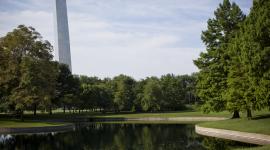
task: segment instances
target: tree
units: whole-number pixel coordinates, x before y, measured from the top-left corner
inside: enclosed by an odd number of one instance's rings
[[[270,21],[270,2],[263,0],[254,1],[253,6],[249,15],[242,25],[237,37],[234,38],[230,48],[231,55],[234,61],[233,61],[229,70],[230,76],[230,89],[235,93],[227,95],[232,96],[237,95],[238,101],[231,101],[235,106],[247,111],[247,117],[251,119],[252,115],[251,110],[259,110],[263,108],[269,104],[270,88],[270,64]]]
[[[80,99],[82,100],[83,104],[84,107],[90,109],[95,109],[99,108],[99,110],[105,112],[109,110],[114,106],[112,106],[113,100],[113,92],[110,82],[111,84],[111,80],[107,78],[106,78],[103,80],[100,79],[96,77],[94,77],[80,76],[81,88]]]
[[[230,44],[229,44],[228,48],[230,59],[228,70],[227,85],[227,89],[225,93],[224,94],[225,99],[226,97],[227,103],[226,107],[229,111],[240,110],[241,110],[244,103],[244,95],[245,91],[247,88],[247,77],[245,74],[245,68],[243,68],[239,58],[238,55],[241,55],[239,50],[238,49],[242,46],[240,41],[239,39],[240,35],[238,33],[235,38],[232,39]],[[239,114],[234,114],[233,118],[239,118]]]
[[[230,4],[229,0],[224,0],[223,2],[215,12],[215,17],[208,20],[208,25],[207,30],[202,32],[202,40],[206,46],[206,52],[200,54],[200,57],[194,61],[195,65],[200,69],[199,75],[198,73],[197,92],[198,96],[204,101],[203,108],[204,112],[215,111],[220,111],[225,109],[227,101],[223,96],[225,91],[227,87],[228,65],[228,61],[230,61],[227,51],[228,44],[230,39],[234,37],[237,30],[239,30],[240,23],[243,21],[245,17],[239,7],[234,3]],[[239,114],[238,110],[233,110],[235,114]]]
[[[142,79],[142,80],[136,82],[135,88],[134,89],[135,95],[135,99],[133,103],[133,106],[132,111],[142,111],[142,100],[144,93],[144,87],[146,83],[146,80]]]
[[[20,79],[20,85],[14,89],[13,88],[11,96],[11,100],[15,105],[16,103],[15,108],[18,110],[22,110],[27,108],[31,108],[34,112],[34,116],[36,113],[37,107],[45,108],[51,106],[51,100],[53,97],[55,90],[57,73],[57,69],[53,62],[46,61],[36,60],[30,57],[24,57],[21,64],[20,69],[21,78]]]
[[[191,75],[183,75],[178,77],[183,82],[182,85],[184,85],[184,88],[183,88],[185,96],[185,103],[188,104],[192,104],[192,103],[194,104],[198,102],[196,94],[196,90],[195,85],[196,87],[196,81],[197,75],[198,74],[194,73]]]
[[[99,108],[101,108],[99,109],[104,111],[102,112],[106,112],[106,110],[109,110],[112,106],[113,94],[111,89],[105,84],[102,84],[98,85],[98,99],[97,103]]]
[[[128,76],[123,75],[119,75],[113,79],[114,87],[114,99],[113,101],[115,105],[115,110],[117,111],[126,110],[130,110],[133,105],[133,102],[135,98],[134,90],[135,84],[135,80],[132,78]]]
[[[6,50],[1,46],[0,47],[0,80],[0,110],[1,112],[8,111],[9,104],[8,99],[8,92],[10,87],[8,85],[7,87],[7,83],[12,79],[12,77],[7,75],[9,70],[8,68],[9,64],[9,52]],[[1,39],[0,37],[0,43],[2,43]]]
[[[73,108],[78,107],[78,105],[80,102],[79,98],[80,90],[80,81],[79,77],[75,76],[72,75],[67,65],[63,64],[59,64],[59,66],[56,90],[55,103],[56,103],[63,108],[64,114],[67,107],[70,111]]]
[[[97,107],[97,100],[95,91],[93,85],[86,84],[82,84],[81,87],[80,99],[84,102],[84,104],[85,108],[89,109],[93,109]]]
[[[161,103],[161,108],[165,110],[178,110],[184,107],[185,99],[185,89],[186,83],[181,77],[177,77],[172,74],[168,74],[163,76],[160,78],[160,84],[162,92]]]
[[[83,84],[93,84],[91,85],[97,84],[103,82],[97,77],[90,77],[83,75],[82,75],[78,78],[80,78],[80,83]]]
[[[157,111],[161,110],[161,104],[162,90],[160,86],[158,78],[154,77],[151,77],[146,79],[146,83],[144,87],[143,97],[141,102],[142,108],[145,111]]]
[[[50,103],[50,97],[54,88],[55,78],[54,67],[51,66],[53,56],[52,55],[52,48],[51,44],[47,41],[43,41],[42,37],[35,29],[31,27],[27,27],[23,25],[19,25],[18,27],[11,32],[9,32],[6,36],[1,38],[0,43],[0,48],[3,52],[1,56],[5,55],[5,59],[1,60],[0,62],[5,64],[1,66],[1,91],[4,91],[5,94],[4,99],[8,101],[10,108],[20,112],[22,120],[24,110],[34,105],[45,104]],[[48,74],[45,70],[51,71],[51,74]],[[48,79],[51,83],[47,83]],[[1,99],[3,100],[3,95]]]

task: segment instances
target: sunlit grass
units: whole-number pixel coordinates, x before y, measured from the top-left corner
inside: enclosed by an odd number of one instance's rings
[[[0,128],[17,128],[32,127],[43,127],[54,126],[58,126],[65,125],[65,123],[48,122],[42,122],[26,121],[23,122],[19,120],[0,120]]]
[[[229,117],[231,114],[228,112],[210,113],[206,114],[202,112],[194,111],[180,111],[178,112],[171,112],[147,113],[124,113],[114,114],[116,113],[99,114],[95,115],[96,117],[113,118],[138,118],[155,117],[165,118],[174,117]]]
[[[236,150],[270,150],[270,145],[266,146],[261,146],[249,148],[243,148],[233,149]]]
[[[259,112],[255,112],[254,117],[250,120],[246,118],[234,119],[225,120],[212,122],[206,122],[199,124],[200,126],[213,128],[224,129],[240,131],[246,132],[257,133],[266,134],[270,135],[270,112],[268,111],[263,111]]]

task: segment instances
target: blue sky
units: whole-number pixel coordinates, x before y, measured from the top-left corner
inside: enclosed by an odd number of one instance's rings
[[[74,74],[82,74],[91,76],[106,77],[112,77],[120,74],[124,74],[132,76],[137,79],[144,78],[148,76],[160,76],[167,73],[182,74],[189,74],[198,71],[193,62],[205,48],[200,39],[201,31],[206,29],[208,19],[213,17],[213,12],[223,0],[124,0],[67,0],[72,60],[72,69]],[[44,38],[54,44],[53,11],[54,0],[0,0],[0,36],[4,36],[8,32],[20,24],[24,24],[28,26],[32,26],[38,30]],[[234,0],[241,8],[247,14],[252,4],[252,0]]]

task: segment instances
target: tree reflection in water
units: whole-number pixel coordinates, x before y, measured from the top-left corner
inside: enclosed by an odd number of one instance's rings
[[[249,145],[235,142],[220,140],[213,138],[202,137],[197,135],[194,130],[194,125],[174,124],[107,124],[93,123],[86,126],[78,125],[75,131],[71,131],[62,133],[37,134],[15,135],[0,135],[0,149],[3,150],[65,150],[177,150],[224,150],[229,149],[233,146],[251,146]]]

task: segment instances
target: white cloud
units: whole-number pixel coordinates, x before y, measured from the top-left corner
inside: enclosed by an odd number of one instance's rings
[[[133,76],[138,79],[148,76],[159,76],[166,73],[185,74],[197,71],[196,67],[193,64],[192,60],[199,56],[199,54],[204,48],[200,39],[201,30],[205,30],[207,19],[213,16],[213,12],[221,0],[205,0],[201,1],[193,0],[104,0],[67,0],[68,8],[73,72],[77,74],[95,75],[101,77],[111,77],[122,73]],[[0,36],[4,36],[6,32],[10,31],[18,25],[23,24],[34,27],[43,35],[44,39],[48,39],[52,44],[54,40],[53,17],[53,0],[26,0],[23,2],[19,0],[0,0]],[[236,0],[246,8],[250,6],[242,1]]]
[[[23,24],[27,26],[33,26],[39,32],[40,32],[43,37],[51,42],[53,41],[53,27],[52,29],[53,22],[52,17],[53,17],[52,13],[47,12],[43,11],[37,11],[25,10],[27,11],[13,12],[0,12],[0,36],[2,36],[6,34],[7,32],[11,31],[18,26],[18,25]]]

